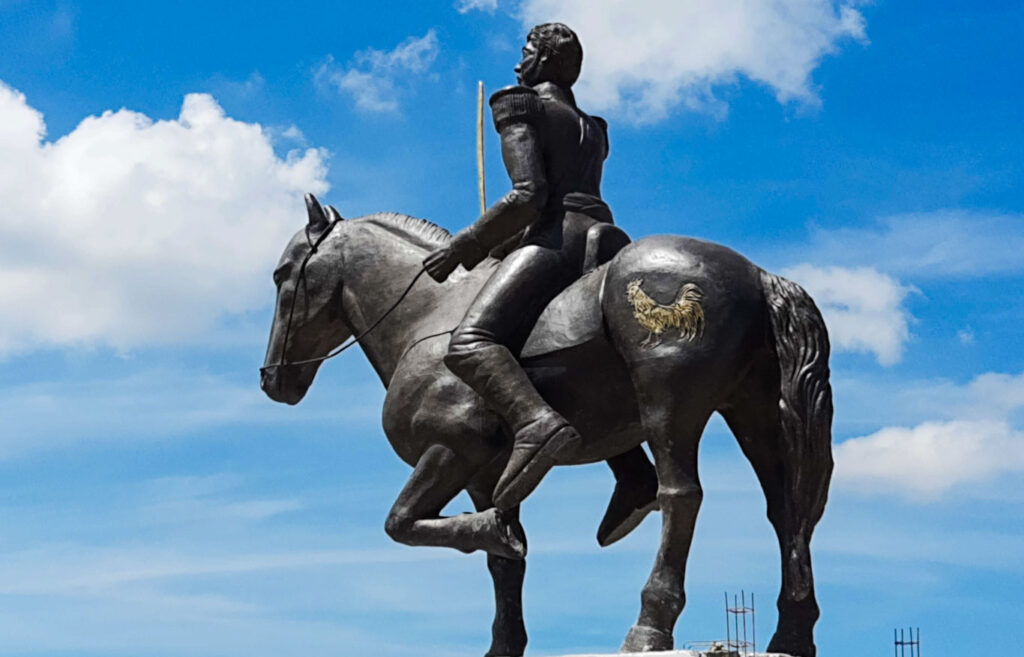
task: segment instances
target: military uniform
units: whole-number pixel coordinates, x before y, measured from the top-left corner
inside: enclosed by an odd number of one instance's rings
[[[578,110],[570,90],[546,81],[533,87],[515,86],[497,91],[490,100],[495,126],[501,137],[503,159],[513,185],[512,190],[483,214],[474,224],[454,236],[452,248],[465,268],[472,269],[490,253],[504,258],[473,302],[459,327],[455,330],[445,362],[452,371],[474,389],[503,417],[516,435],[516,442],[510,463],[495,492],[495,503],[501,508],[517,505],[558,459],[558,453],[579,439],[574,429],[541,398],[516,360],[537,319],[550,301],[582,274],[588,229],[598,222],[612,222],[612,213],[600,197],[601,174],[608,152],[607,123]]]

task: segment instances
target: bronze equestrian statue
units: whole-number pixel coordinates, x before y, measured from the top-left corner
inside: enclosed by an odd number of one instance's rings
[[[497,91],[490,100],[495,127],[501,138],[503,158],[513,189],[484,213],[474,224],[456,234],[449,244],[431,254],[424,263],[430,276],[442,283],[459,264],[469,271],[497,249],[501,261],[451,337],[445,364],[499,414],[514,437],[512,452],[494,491],[494,504],[504,511],[518,506],[556,462],[560,450],[569,454],[580,439],[577,430],[542,398],[516,359],[539,316],[553,298],[583,274],[588,232],[613,223],[611,211],[599,194],[603,163],[608,154],[607,122],[588,115],[578,108],[571,88],[581,71],[582,49],[576,34],[562,23],[537,25],[529,34],[515,71],[519,85]],[[599,532],[598,541],[604,546],[631,531],[656,504],[656,476],[643,450],[638,447],[629,454],[609,461],[619,483]],[[629,240],[621,233],[620,246]]]
[[[554,23],[532,30],[517,70],[521,86],[498,92],[491,103],[514,190],[456,237],[426,221],[387,212],[349,220],[307,195],[308,222],[289,242],[274,273],[278,299],[260,386],[272,399],[294,405],[302,399],[324,360],[358,343],[387,388],[383,417],[384,432],[398,455],[415,469],[385,521],[387,534],[402,543],[486,551],[497,603],[489,657],[522,656],[526,643],[521,597],[527,546],[517,506],[552,466],[609,461],[618,483],[598,538],[604,545],[626,534],[656,505],[660,506],[663,526],[657,559],[641,595],[641,612],[621,648],[636,652],[672,649],[674,625],[683,608],[685,567],[702,493],[697,470],[697,447],[706,422],[715,411],[724,417],[758,476],[780,547],[782,570],[778,625],[767,649],[800,657],[815,657],[813,629],[818,616],[809,548],[814,527],[823,513],[832,469],[828,337],[819,310],[801,287],[758,267],[722,245],[676,236],[649,237],[630,244],[599,197],[600,172],[608,148],[603,122],[578,110],[570,92],[583,53],[573,32]],[[443,517],[440,511],[463,489],[469,493],[477,513]],[[654,456],[654,478],[641,446],[646,441]]]

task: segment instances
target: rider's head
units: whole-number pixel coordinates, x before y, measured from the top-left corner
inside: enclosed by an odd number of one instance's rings
[[[542,82],[551,82],[567,88],[574,84],[580,73],[583,53],[578,37],[572,30],[562,23],[546,23],[533,28],[530,32],[522,52],[522,60],[516,67],[515,72],[521,84],[533,86]]]

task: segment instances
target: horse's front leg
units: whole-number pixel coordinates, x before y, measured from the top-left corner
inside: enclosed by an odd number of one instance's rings
[[[478,550],[511,559],[524,559],[526,551],[525,536],[516,516],[504,517],[495,509],[449,517],[440,517],[440,512],[470,481],[477,472],[478,466],[461,457],[448,447],[435,443],[427,449],[420,458],[412,474],[389,513],[385,526],[386,531],[391,538],[404,544],[449,547],[468,553]]]
[[[522,592],[526,566],[526,559],[513,559],[487,554],[487,565],[493,581],[495,597],[495,614],[492,626],[492,644],[485,657],[518,657],[523,655],[527,642],[527,635],[523,617]],[[468,490],[478,511],[485,511],[493,507],[491,499],[496,477],[492,477],[483,483],[475,482]],[[507,513],[518,518],[519,507]]]

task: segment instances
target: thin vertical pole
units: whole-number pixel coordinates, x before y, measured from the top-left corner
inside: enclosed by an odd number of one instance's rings
[[[739,639],[740,635],[739,630],[739,615],[735,611],[738,606],[738,597],[734,595],[734,602],[733,606],[734,614],[734,625],[735,623],[734,631],[736,639],[737,644],[739,644]]]
[[[726,648],[731,650],[731,645],[730,620],[729,613],[728,594],[726,591],[724,594],[725,602],[726,624],[727,633],[727,637]]]
[[[748,655],[747,632],[746,613],[746,609],[745,590],[741,590],[742,602],[743,624],[743,631],[744,655]]]
[[[476,152],[477,158],[478,188],[480,211],[481,215],[487,210],[486,199],[484,157],[484,137],[483,133],[484,115],[484,86],[482,81],[478,81],[477,108],[476,140],[477,144]]]
[[[757,651],[756,632],[756,606],[754,600],[754,594],[752,591],[751,600],[752,630],[752,636],[754,649],[754,653],[758,652]]]

